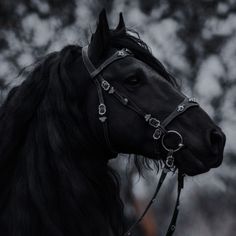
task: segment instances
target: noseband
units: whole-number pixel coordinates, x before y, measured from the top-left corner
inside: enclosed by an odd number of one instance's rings
[[[103,126],[103,131],[107,146],[114,153],[109,137],[107,121],[107,108],[104,101],[103,91],[117,99],[123,106],[127,107],[142,117],[144,121],[153,129],[154,129],[152,137],[155,142],[159,142],[168,153],[165,162],[165,167],[164,167],[155,192],[151,200],[140,217],[129,229],[124,235],[125,236],[131,235],[134,228],[143,218],[155,200],[163,182],[166,176],[169,171],[175,171],[174,159],[173,154],[181,149],[184,145],[184,141],[182,136],[177,130],[168,130],[166,127],[177,117],[182,114],[187,110],[192,107],[198,106],[198,103],[192,98],[185,97],[183,101],[162,121],[161,121],[147,112],[143,111],[138,105],[125,95],[119,91],[106,80],[102,77],[101,72],[111,64],[116,61],[121,60],[129,56],[135,56],[127,49],[123,49],[116,51],[113,55],[103,62],[100,66],[96,68],[88,57],[88,46],[82,48],[82,56],[84,64],[91,78],[95,84],[97,90],[99,102],[98,111],[99,119]],[[179,210],[179,201],[181,190],[183,187],[183,182],[184,174],[179,171],[178,178],[178,191],[176,203],[172,219],[169,226],[166,236],[171,236],[175,230],[176,222]],[[167,141],[170,136],[172,136],[179,142],[172,146],[167,145]]]

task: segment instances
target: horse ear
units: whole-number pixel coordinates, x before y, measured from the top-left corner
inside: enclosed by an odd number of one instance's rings
[[[110,38],[110,32],[108,23],[105,9],[103,9],[99,15],[99,20],[97,26],[97,28],[95,32],[92,36],[91,41],[89,47],[89,54],[99,58],[101,57],[108,47]]]
[[[121,29],[125,29],[125,25],[122,13],[120,11],[119,18],[119,22],[116,28],[116,31],[120,31]]]

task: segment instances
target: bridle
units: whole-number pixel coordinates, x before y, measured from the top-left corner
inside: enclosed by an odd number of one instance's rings
[[[154,117],[150,114],[144,111],[134,102],[129,98],[123,94],[119,91],[106,80],[105,80],[101,74],[102,71],[115,61],[123,59],[129,56],[133,56],[132,52],[127,49],[122,49],[117,51],[100,65],[97,69],[93,64],[89,58],[88,53],[88,46],[82,47],[82,56],[84,64],[88,72],[96,87],[98,95],[99,102],[98,111],[99,119],[103,126],[103,131],[107,146],[110,148],[111,152],[114,152],[110,141],[109,136],[107,121],[108,117],[106,116],[107,110],[104,100],[103,91],[112,96],[116,98],[122,105],[127,107],[132,110],[144,119],[144,121],[148,123],[150,127],[154,128],[153,137],[154,141],[160,141],[164,149],[168,152],[164,167],[155,192],[152,198],[145,209],[143,213],[139,218],[129,229],[123,236],[127,236],[131,234],[133,230],[136,226],[143,218],[148,210],[154,202],[161,187],[168,172],[175,170],[173,154],[178,151],[184,146],[183,139],[182,135],[178,131],[174,130],[167,130],[166,128],[168,124],[181,114],[187,110],[192,107],[198,106],[198,103],[192,98],[186,98],[178,105],[176,109],[165,118],[162,122],[158,119]],[[176,222],[179,210],[179,201],[181,192],[183,185],[184,174],[179,171],[178,178],[178,191],[177,198],[174,211],[166,236],[170,236],[174,233],[175,229]],[[177,145],[170,147],[166,144],[166,138],[171,135],[177,137],[178,141]]]
[[[99,119],[103,126],[103,131],[107,146],[110,148],[111,152],[114,152],[109,137],[109,133],[107,121],[107,107],[106,107],[103,95],[103,91],[117,99],[122,105],[127,107],[142,117],[145,122],[149,124],[154,130],[152,138],[155,142],[159,142],[168,153],[165,161],[165,165],[163,169],[156,189],[153,196],[142,214],[139,218],[129,229],[123,236],[131,235],[132,231],[143,218],[155,200],[167,174],[170,171],[175,171],[174,159],[173,154],[181,149],[184,145],[183,137],[177,130],[167,130],[167,125],[173,121],[177,117],[182,114],[191,107],[199,106],[198,105],[194,98],[189,98],[185,97],[183,101],[162,121],[161,121],[150,114],[144,111],[138,105],[125,95],[120,92],[105,79],[100,73],[116,60],[121,60],[129,56],[134,56],[130,50],[126,49],[122,49],[117,51],[100,65],[96,68],[88,57],[88,46],[82,47],[82,56],[84,64],[88,72],[96,87],[99,101],[98,111]],[[181,191],[183,187],[184,175],[180,170],[178,176],[178,189],[177,198],[174,211],[166,236],[170,236],[174,233],[179,209],[179,202]],[[169,136],[174,136],[178,142],[172,146],[168,146],[166,141]]]

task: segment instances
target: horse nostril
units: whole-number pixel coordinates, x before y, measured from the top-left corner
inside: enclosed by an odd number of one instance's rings
[[[213,153],[213,154],[218,155],[223,153],[223,151],[225,143],[225,135],[220,131],[216,130],[212,130],[210,133],[210,141],[211,149]]]

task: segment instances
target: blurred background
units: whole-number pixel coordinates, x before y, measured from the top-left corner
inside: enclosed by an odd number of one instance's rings
[[[225,131],[227,138],[225,157],[222,166],[207,173],[193,178],[188,177],[181,198],[181,207],[175,236],[236,236],[236,230],[236,71],[236,0],[200,0],[196,1],[180,0],[86,0],[0,0],[0,101],[3,102],[10,88],[19,82],[16,78],[20,70],[50,52],[57,50],[68,44],[79,44],[83,46],[87,44],[96,26],[97,16],[102,8],[106,7],[111,28],[118,24],[118,13],[123,12],[126,26],[139,32],[141,37],[150,47],[153,53],[181,83],[183,91],[188,95],[196,97],[204,108],[210,115]],[[155,189],[158,178],[158,175],[155,170],[144,173],[144,177],[140,177],[132,163],[125,154],[121,154],[117,159],[112,161],[111,165],[119,171],[121,178],[122,191],[128,223],[132,223],[142,211]],[[170,176],[162,189],[157,202],[139,226],[135,235],[140,236],[163,236],[170,220],[174,206],[176,194],[176,176]]]

